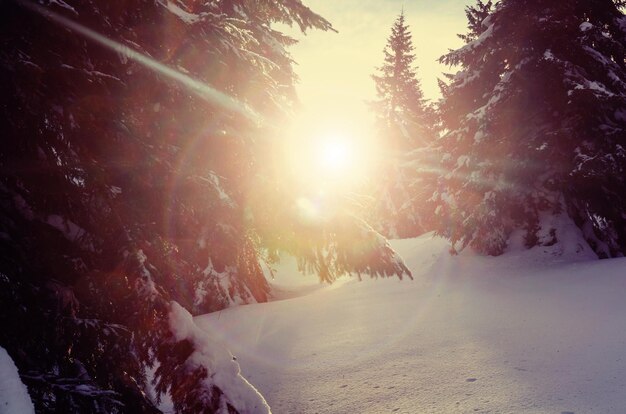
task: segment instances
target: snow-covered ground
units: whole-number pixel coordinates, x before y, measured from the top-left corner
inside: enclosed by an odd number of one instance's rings
[[[496,258],[480,257],[467,253],[450,257],[445,241],[428,236],[392,243],[414,273],[415,281],[343,279],[331,286],[315,288],[315,280],[295,274],[293,262],[281,267],[276,282],[277,302],[239,307],[195,318],[197,323],[215,338],[224,341],[240,363],[243,375],[262,392],[275,413],[558,413],[626,413],[626,259],[570,262],[588,257],[580,249],[566,250],[564,256],[553,256],[559,246],[509,254]]]
[[[22,383],[16,366],[13,361],[4,348],[0,347],[0,414],[35,414],[34,407],[27,390],[26,386]]]

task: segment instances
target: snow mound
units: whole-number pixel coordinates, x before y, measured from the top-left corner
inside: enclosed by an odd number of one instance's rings
[[[170,317],[170,327],[177,341],[189,340],[194,345],[195,351],[188,357],[192,365],[204,366],[211,374],[210,381],[223,391],[228,404],[232,405],[238,412],[248,414],[270,414],[270,410],[265,400],[253,386],[241,375],[239,366],[230,353],[225,347],[215,341],[195,324],[190,313],[176,302],[171,302]],[[222,412],[227,413],[229,408],[223,403]]]
[[[21,382],[17,368],[5,349],[0,346],[0,414],[35,414],[34,407],[27,390],[26,386]]]
[[[537,264],[546,265],[552,265],[560,263],[572,263],[599,259],[597,255],[591,248],[585,239],[581,231],[567,214],[556,215],[546,213],[540,216],[539,225],[541,230],[538,234],[538,245],[528,250],[524,245],[525,231],[515,231],[509,239],[509,244],[505,254],[506,262],[526,267]]]

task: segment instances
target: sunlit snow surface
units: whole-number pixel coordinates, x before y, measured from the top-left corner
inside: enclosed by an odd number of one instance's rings
[[[225,341],[240,363],[243,375],[262,392],[275,413],[462,413],[475,412],[508,413],[626,413],[626,259],[565,263],[574,257],[553,256],[554,246],[490,259],[466,253],[450,257],[446,242],[428,236],[393,243],[414,273],[415,280],[354,280],[315,290],[305,284],[302,296],[265,304],[244,306],[196,318],[204,329]],[[279,279],[283,290],[293,265],[285,267]]]

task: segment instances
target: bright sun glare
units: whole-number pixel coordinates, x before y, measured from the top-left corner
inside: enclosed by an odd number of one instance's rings
[[[325,125],[320,125],[319,119],[307,122],[300,120],[294,124],[286,136],[283,157],[287,175],[296,187],[296,191],[307,193],[339,193],[356,191],[361,183],[372,173],[373,163],[373,146],[371,137],[368,131],[353,125],[334,124],[330,122]]]
[[[351,167],[353,147],[352,149],[348,138],[338,135],[332,135],[321,141],[317,153],[317,162],[323,173],[338,174],[343,172]]]
[[[302,217],[306,220],[317,220],[335,212],[338,195],[355,191],[363,181],[371,166],[367,154],[367,145],[363,145],[356,134],[345,131],[318,132],[300,140],[294,140],[286,154],[290,168],[290,177],[296,186],[295,193],[299,196],[296,200],[296,205]],[[300,131],[306,131],[306,128],[301,128]]]

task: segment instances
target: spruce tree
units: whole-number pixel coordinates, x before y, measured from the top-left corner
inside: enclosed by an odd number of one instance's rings
[[[376,117],[377,131],[380,146],[383,150],[382,168],[377,175],[379,182],[375,184],[377,204],[375,211],[380,227],[384,234],[390,237],[409,237],[418,235],[430,229],[432,225],[430,219],[432,215],[428,200],[428,187],[432,185],[429,168],[429,154],[425,149],[432,144],[436,136],[434,111],[424,97],[417,73],[412,37],[403,10],[394,23],[384,51],[384,63],[372,77],[375,83],[378,99],[370,104]]]
[[[476,7],[468,9],[469,27],[466,45],[442,57],[441,62],[462,67],[446,87],[440,107],[443,127],[448,131],[441,141],[442,161],[445,171],[436,194],[439,233],[450,238],[458,249],[470,245],[481,252],[496,255],[505,252],[513,234],[522,237],[526,247],[568,242],[567,229],[575,228],[599,257],[622,256],[626,251],[626,183],[624,179],[626,131],[624,114],[626,109],[625,19],[621,10],[622,2],[607,0],[597,1],[579,0],[575,1],[501,0],[488,16],[484,16],[490,5],[479,1]]]
[[[468,32],[465,34],[458,34],[457,36],[463,40],[467,44],[475,40],[484,32],[485,28],[483,22],[489,15],[493,8],[493,4],[492,0],[484,1],[478,0],[475,5],[470,6],[466,6],[465,11],[466,17],[468,22],[467,26]]]
[[[195,326],[190,316],[239,304],[267,300],[269,288],[261,267],[267,250],[286,248],[290,240],[298,240],[302,263],[325,270],[324,277],[330,281],[338,272],[353,272],[386,275],[409,273],[384,240],[356,218],[306,229],[316,237],[296,234],[302,228],[295,213],[280,216],[286,195],[277,190],[279,180],[271,172],[272,134],[293,101],[294,71],[286,47],[295,41],[271,27],[274,22],[297,24],[302,29],[330,29],[332,25],[298,1],[157,2],[142,0],[99,2],[66,0],[35,3],[5,1],[0,3],[0,126],[3,136],[0,152],[0,342],[16,363],[38,412],[134,413],[158,411],[158,399],[169,394],[177,412],[267,412],[265,401],[240,374],[236,361]],[[361,235],[365,243],[353,243]]]

